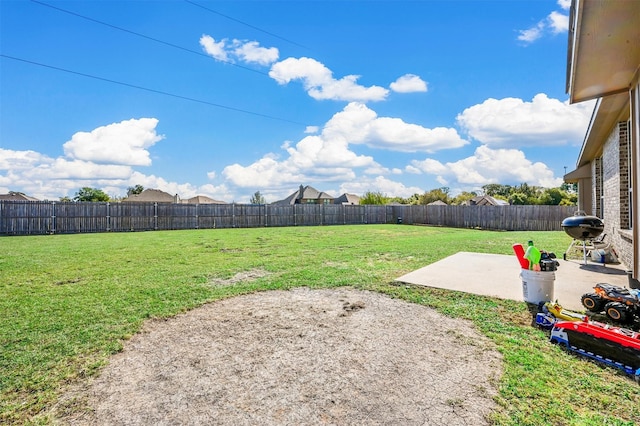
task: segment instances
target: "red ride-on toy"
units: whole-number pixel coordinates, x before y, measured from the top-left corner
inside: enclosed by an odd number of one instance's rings
[[[611,320],[622,323],[633,322],[635,316],[640,318],[640,291],[617,286],[606,283],[598,283],[594,288],[594,292],[584,294],[581,299],[583,306],[588,310],[595,313],[599,313],[604,312]]]

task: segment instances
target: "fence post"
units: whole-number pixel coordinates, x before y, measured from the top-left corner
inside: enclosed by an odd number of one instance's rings
[[[110,232],[110,204],[108,201],[106,204],[106,222],[107,220],[106,227],[106,231],[109,232]]]
[[[52,221],[52,225],[51,234],[55,234],[56,230],[55,226],[56,224],[55,205],[56,205],[55,201],[53,201],[51,202],[52,206],[52,217],[51,215]]]
[[[158,223],[157,206],[158,208],[157,202],[154,202],[154,230],[157,230],[158,228]]]
[[[199,204],[196,204],[195,207],[195,229],[199,229],[198,212],[198,208]]]

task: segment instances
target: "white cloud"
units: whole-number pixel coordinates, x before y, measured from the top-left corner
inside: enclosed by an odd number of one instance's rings
[[[56,200],[64,196],[73,197],[79,189],[86,186],[101,189],[113,197],[125,195],[127,187],[139,184],[147,188],[156,188],[186,198],[196,195],[206,195],[223,200],[231,198],[231,194],[225,185],[216,186],[209,184],[198,187],[192,185],[166,181],[162,178],[137,172],[131,166],[140,164],[149,165],[150,161],[146,148],[162,138],[155,133],[156,119],[134,119],[97,128],[90,132],[78,132],[64,146],[66,157],[53,158],[31,150],[19,151],[0,148],[0,171],[5,171],[0,176],[0,193],[17,190],[40,199]],[[211,173],[210,178],[215,178],[215,173]],[[123,161],[123,155],[128,157]]]
[[[339,140],[327,141],[318,136],[306,136],[294,146],[286,142],[282,148],[288,153],[288,157],[280,162],[275,154],[268,154],[246,167],[236,164],[225,167],[221,174],[236,186],[243,187],[273,188],[290,187],[304,181],[327,181],[335,182],[354,179],[355,175],[353,168],[369,166],[375,164],[371,157],[358,155],[348,149],[348,144]]]
[[[514,149],[493,149],[484,145],[476,149],[473,156],[465,158],[455,162],[448,162],[444,164],[429,158],[422,161],[415,160],[411,162],[411,166],[425,173],[437,175],[439,180],[444,180],[448,177],[454,179],[459,183],[463,185],[480,186],[491,183],[510,184],[517,184],[525,182],[531,185],[546,187],[557,187],[562,183],[562,179],[554,177],[553,172],[544,163],[538,162],[534,163],[527,159],[522,151]]]
[[[422,172],[419,168],[412,165],[407,165],[405,168],[405,172],[412,174],[422,174]]]
[[[279,50],[274,47],[269,48],[263,47],[256,41],[247,41],[234,39],[231,43],[226,39],[217,41],[212,37],[208,35],[204,35],[200,38],[199,42],[205,52],[214,58],[221,61],[235,63],[237,60],[245,63],[252,63],[267,66],[278,60],[279,54]]]
[[[319,127],[317,126],[307,126],[305,129],[304,133],[309,134],[317,133],[319,131]]]
[[[568,31],[569,21],[569,16],[559,12],[553,11],[547,18],[547,22],[552,32],[556,34],[561,33]]]
[[[340,186],[340,194],[345,193],[350,193],[362,195],[367,192],[378,192],[388,196],[395,196],[407,198],[415,194],[419,194],[424,193],[424,189],[414,186],[407,186],[403,183],[391,180],[383,176],[377,176],[372,178],[365,177],[351,182],[345,183]]]
[[[569,16],[563,13],[557,11],[553,11],[546,17],[533,26],[525,30],[519,30],[517,39],[527,44],[529,44],[543,37],[548,33],[555,35],[568,31],[569,23]],[[565,11],[570,8],[571,0],[558,0],[557,4]]]
[[[365,144],[370,147],[402,152],[432,152],[443,149],[458,148],[469,143],[460,137],[455,129],[438,127],[433,129],[426,128],[418,125],[407,123],[398,118],[384,117],[378,117],[375,112],[362,103],[352,102],[345,107],[341,112],[337,113],[328,121],[323,130],[322,137],[327,140],[338,139],[343,139],[353,144]]]
[[[255,63],[266,66],[278,60],[279,52],[277,48],[269,48],[261,47],[257,41],[242,42],[234,40],[238,46],[234,49],[234,53],[243,61],[249,63]]]
[[[34,180],[54,180],[61,179],[84,180],[119,179],[126,179],[131,175],[132,171],[131,167],[125,165],[109,164],[99,164],[87,161],[79,160],[70,160],[59,157],[49,162],[44,162],[31,169],[27,170],[22,173],[23,176]]]
[[[517,39],[526,43],[530,43],[542,37],[545,25],[544,21],[540,21],[534,26],[528,29],[524,30],[520,30]]]
[[[411,74],[407,74],[400,77],[394,82],[390,84],[390,88],[395,92],[402,93],[423,92],[427,92],[427,83],[420,78],[419,76]]]
[[[208,35],[204,35],[200,38],[199,42],[205,52],[209,55],[218,60],[228,62],[229,60],[228,55],[225,49],[226,40],[216,42],[214,38]]]
[[[428,129],[393,118],[380,117],[371,109],[360,103],[353,102],[347,105],[342,111],[335,114],[326,124],[320,135],[306,136],[294,145],[288,142],[281,145],[287,156],[281,160],[278,155],[271,153],[247,166],[236,164],[228,166],[222,171],[222,175],[232,184],[244,188],[290,188],[304,182],[352,182],[356,178],[358,168],[364,176],[372,175],[397,174],[403,172],[398,169],[391,170],[378,164],[371,156],[358,155],[349,148],[351,144],[365,144],[371,147],[404,152],[431,152],[441,149],[459,147],[467,143],[459,137],[454,129]]]
[[[78,132],[73,135],[70,141],[66,142],[63,146],[65,154],[70,158],[98,163],[147,166],[152,163],[147,149],[165,137],[157,134],[155,129],[158,123],[156,118],[142,118],[140,119],[132,119],[96,128],[90,132]]]
[[[412,166],[417,169],[429,174],[443,174],[448,172],[448,167],[438,161],[433,159],[428,158],[422,161],[412,160]]]
[[[287,84],[292,81],[301,81],[304,88],[311,97],[318,100],[361,101],[382,101],[388,96],[389,90],[379,86],[372,86],[366,87],[356,83],[360,76],[354,75],[347,75],[339,79],[335,79],[331,70],[315,59],[306,57],[296,58],[291,57],[277,63],[279,52],[277,48],[269,48],[261,47],[257,41],[243,41],[235,39],[230,42],[226,39],[218,41],[208,35],[203,35],[199,42],[205,52],[217,60],[234,63],[238,61],[266,66],[272,64],[268,75],[282,85]],[[403,92],[418,91],[426,91],[426,83],[416,75],[407,74],[391,84],[394,90]]]
[[[447,186],[449,183],[449,181],[441,176],[437,176],[436,179],[436,181],[440,184],[444,186]]]
[[[556,99],[549,98],[544,94],[537,94],[529,103],[518,98],[488,99],[482,103],[466,109],[456,117],[460,127],[472,137],[482,143],[496,147],[505,146],[554,146],[570,144],[577,145],[581,143],[587,128],[595,102],[586,102],[570,105],[568,101],[562,102]]]
[[[303,58],[288,58],[273,65],[269,73],[270,77],[283,85],[295,80],[300,80],[308,94],[313,98],[319,100],[366,101],[377,101],[384,100],[387,96],[389,91],[383,87],[377,86],[364,87],[356,83],[359,76],[348,75],[338,80],[334,79],[332,71],[323,64],[311,58],[301,57]]]
[[[19,170],[30,169],[43,162],[52,161],[49,157],[34,151],[29,150],[25,151],[21,151],[9,150],[0,148],[0,170]]]

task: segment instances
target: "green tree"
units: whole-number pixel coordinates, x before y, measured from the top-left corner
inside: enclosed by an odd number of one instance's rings
[[[577,194],[568,194],[568,197],[562,199],[559,205],[566,206],[576,206],[578,201],[578,197]]]
[[[380,192],[374,192],[368,191],[360,198],[360,204],[363,205],[367,204],[370,205],[386,205],[389,201],[391,199]]]
[[[561,184],[560,189],[561,189],[570,194],[572,193],[576,193],[578,192],[577,183],[567,183],[565,182]]]
[[[76,194],[73,200],[77,202],[94,202],[109,201],[110,199],[106,193],[99,189],[87,187],[82,187]]]
[[[250,204],[266,204],[266,200],[265,199],[260,192],[261,191],[256,191],[253,195],[250,200]]]
[[[439,200],[449,205],[450,201],[449,193],[450,189],[447,187],[442,187],[437,189],[433,189],[429,191],[424,193],[419,200],[419,204],[424,205],[429,204],[435,201]]]
[[[73,200],[68,196],[62,196],[64,197],[60,197],[59,201],[62,202],[72,202]]]
[[[567,196],[566,192],[558,188],[545,188],[542,193],[540,199],[545,201],[543,204],[542,202],[539,204],[552,205],[559,205],[563,199]]]
[[[404,198],[395,196],[397,197],[393,197],[389,198],[388,202],[391,203],[396,203],[400,204],[405,205],[409,204],[408,200]]]
[[[504,199],[508,199],[513,189],[510,185],[492,184],[487,184],[481,187],[484,192],[484,195],[492,196],[494,197],[498,196]]]
[[[144,191],[144,187],[141,185],[137,184],[137,185],[130,187],[128,187],[127,192],[127,196],[136,195],[141,193]]]
[[[510,200],[510,204],[517,205],[524,205],[529,204],[529,199],[527,195],[521,192],[515,192],[513,193],[512,193],[509,200]]]
[[[461,205],[467,201],[477,196],[477,192],[471,192],[463,191],[451,200],[451,204],[457,205]]]
[[[420,196],[421,195],[416,193],[407,198],[407,203],[405,204],[415,205],[419,204]]]

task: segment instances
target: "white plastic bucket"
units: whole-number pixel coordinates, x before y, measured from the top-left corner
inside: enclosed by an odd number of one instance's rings
[[[551,271],[535,271],[522,269],[520,275],[522,279],[523,295],[524,301],[534,304],[537,304],[541,302],[553,301],[554,297],[554,290],[555,272]]]

